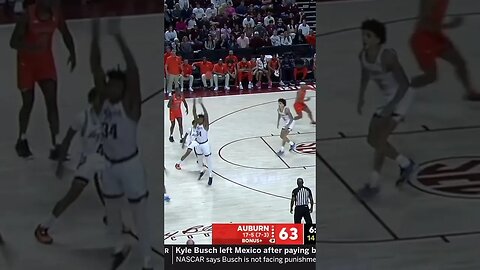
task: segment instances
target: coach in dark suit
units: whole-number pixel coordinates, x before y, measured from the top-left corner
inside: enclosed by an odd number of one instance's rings
[[[312,224],[311,213],[313,212],[313,208],[314,202],[312,193],[309,188],[304,186],[304,182],[302,178],[297,178],[297,185],[299,186],[292,191],[292,195],[290,209],[290,213],[294,213],[294,223],[300,224],[303,217],[306,224]],[[294,204],[295,206],[295,210],[293,210]],[[311,204],[309,209],[308,204]]]

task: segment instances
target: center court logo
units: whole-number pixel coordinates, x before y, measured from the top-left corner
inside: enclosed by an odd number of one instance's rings
[[[296,144],[294,151],[301,154],[315,154],[316,152],[316,142],[302,142],[304,143],[300,143]]]
[[[411,180],[411,184],[419,190],[432,194],[440,196],[471,199],[480,199],[480,157],[450,157],[452,158],[447,158],[430,161],[425,163],[420,166],[415,175]]]

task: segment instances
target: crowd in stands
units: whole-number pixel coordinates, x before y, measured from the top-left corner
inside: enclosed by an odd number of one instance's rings
[[[190,55],[196,51],[222,49],[227,50],[243,48],[258,48],[266,46],[286,46],[304,44],[315,46],[315,33],[306,22],[304,13],[298,7],[293,0],[246,0],[242,1],[236,0],[214,0],[210,1],[202,0],[165,0],[165,47],[169,47],[178,53]]]

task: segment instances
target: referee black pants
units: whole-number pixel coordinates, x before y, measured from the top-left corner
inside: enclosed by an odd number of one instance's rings
[[[307,205],[302,205],[300,206],[296,206],[294,212],[294,223],[299,224],[301,224],[302,218],[304,218],[306,224],[312,224],[312,221],[309,208]]]

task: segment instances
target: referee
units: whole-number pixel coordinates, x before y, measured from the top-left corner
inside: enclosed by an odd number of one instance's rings
[[[293,213],[293,206],[295,205],[294,219],[294,223],[301,224],[302,218],[304,218],[306,224],[312,224],[311,214],[313,211],[313,206],[314,202],[311,190],[303,185],[304,183],[303,178],[297,178],[297,185],[299,186],[292,191],[292,195],[290,209],[290,213]],[[310,202],[310,210],[308,205]]]

